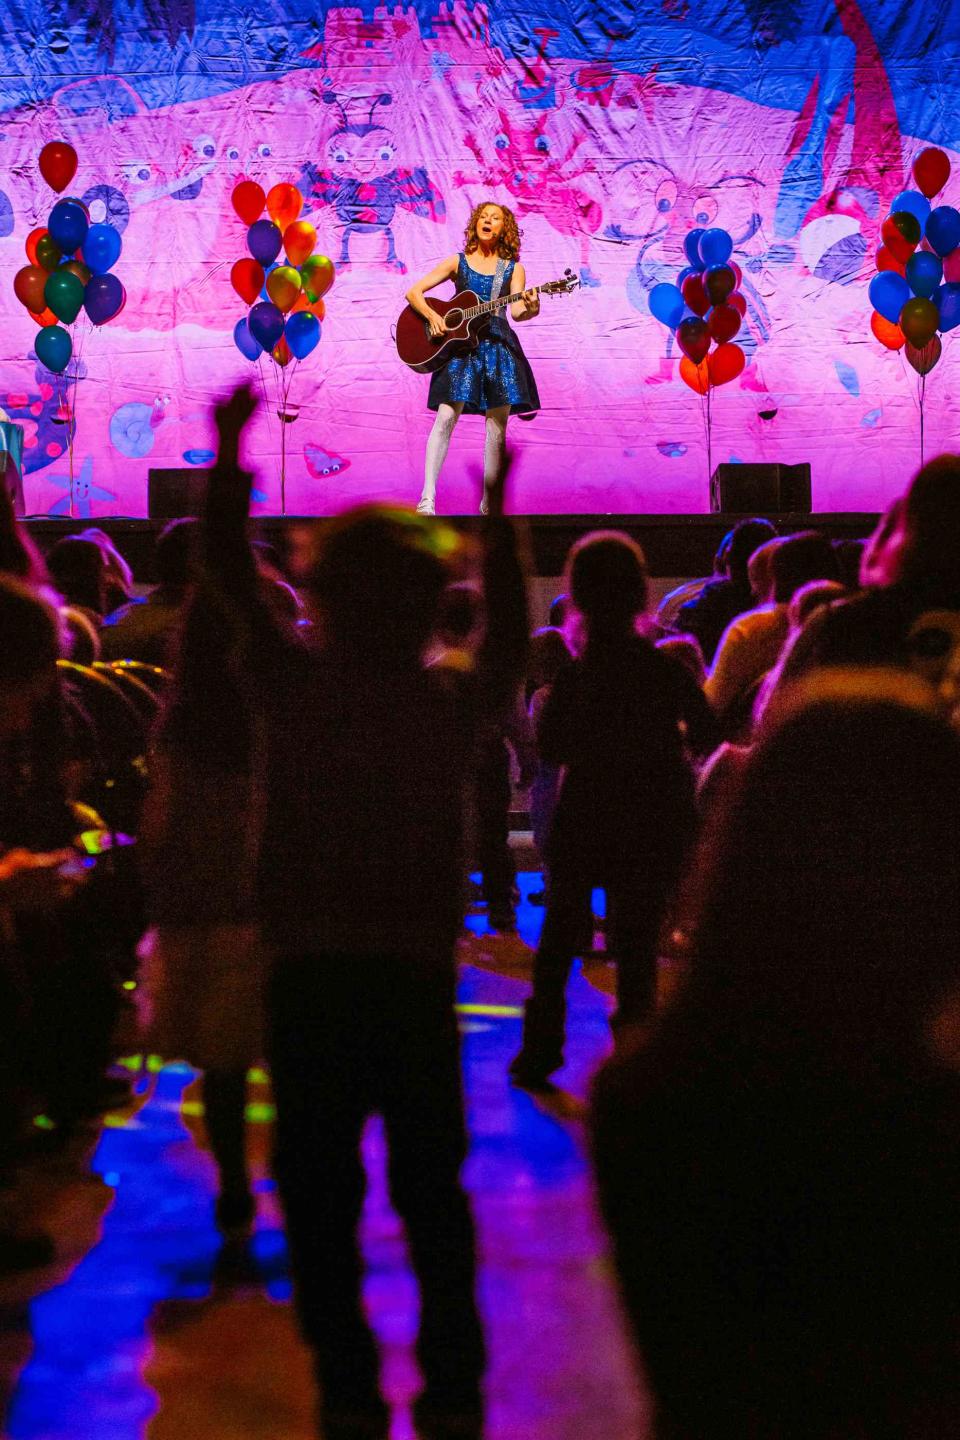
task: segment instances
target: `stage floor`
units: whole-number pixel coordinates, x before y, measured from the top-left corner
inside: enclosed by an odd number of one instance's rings
[[[258,1194],[258,1225],[246,1265],[226,1271],[218,1262],[218,1237],[213,1225],[214,1169],[205,1147],[196,1073],[181,1064],[139,1070],[135,1104],[108,1118],[93,1160],[97,1180],[62,1188],[48,1199],[73,1250],[69,1263],[41,1278],[0,1283],[4,1330],[0,1350],[0,1391],[8,1397],[5,1440],[317,1440],[309,1357],[294,1331],[284,1237],[266,1161],[272,1113],[267,1075],[252,1071],[248,1126]],[[509,1085],[506,1068],[517,1047],[531,951],[514,940],[485,937],[485,920],[476,915],[463,951],[458,999],[471,1149],[465,1176],[479,1230],[481,1304],[489,1342],[489,1440],[640,1440],[649,1433],[649,1403],[634,1380],[585,1157],[582,1105],[590,1076],[608,1050],[609,970],[597,961],[571,981],[569,1063],[559,1077],[564,1090],[555,1102],[540,1102]],[[384,1354],[384,1386],[397,1414],[391,1440],[412,1440],[408,1405],[418,1386],[413,1355],[417,1302],[399,1223],[387,1203],[382,1134],[373,1124],[364,1146],[371,1184],[361,1232],[368,1267],[365,1299]],[[521,938],[534,943],[543,911],[524,900],[518,910]],[[520,875],[522,895],[540,886],[539,874]],[[668,989],[676,973],[663,966],[661,987]]]
[[[611,528],[625,531],[642,545],[652,577],[687,578],[710,573],[719,540],[744,515],[707,513],[654,515],[628,514],[557,515],[538,514],[517,518],[528,530],[535,575],[560,576],[569,547],[582,535],[594,529]],[[152,579],[152,539],[166,521],[115,517],[56,519],[34,517],[24,523],[44,549],[64,535],[95,525],[109,532],[134,569],[137,578],[147,582]],[[783,513],[768,516],[780,532],[786,534],[813,527],[835,538],[860,538],[871,534],[878,517],[872,512],[833,512],[829,513]],[[284,546],[287,533],[301,526],[322,523],[322,518],[289,516],[254,517],[251,533]],[[476,531],[482,522],[478,516],[454,516],[444,517],[466,531]]]

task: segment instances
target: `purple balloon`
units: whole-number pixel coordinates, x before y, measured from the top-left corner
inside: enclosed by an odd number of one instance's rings
[[[252,307],[247,320],[250,334],[266,351],[272,351],[284,332],[284,320],[282,314],[276,305],[269,301],[258,303]]]
[[[248,247],[253,258],[265,266],[275,260],[282,246],[282,232],[273,221],[266,219],[257,220],[249,229],[247,236]]]
[[[126,299],[123,285],[113,273],[94,274],[86,284],[84,298],[84,307],[88,316],[93,324],[98,326],[107,322],[120,312]]]
[[[248,321],[245,317],[236,322],[234,329],[233,336],[236,345],[241,354],[250,361],[255,361],[263,353],[261,345],[250,332]]]

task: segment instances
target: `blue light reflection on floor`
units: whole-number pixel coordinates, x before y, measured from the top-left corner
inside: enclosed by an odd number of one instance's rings
[[[596,1294],[595,1266],[602,1249],[592,1211],[580,1125],[562,1122],[507,1082],[506,1070],[520,1040],[519,1008],[529,989],[526,976],[467,965],[461,970],[460,1002],[514,1011],[508,1016],[470,1016],[464,1028],[464,1071],[472,1147],[465,1174],[476,1212],[481,1260],[480,1295],[490,1337],[491,1435],[497,1440],[521,1433],[530,1440],[547,1440],[584,1416],[578,1434],[593,1435],[592,1407],[613,1404],[619,1418],[633,1413],[623,1377],[623,1359],[614,1354],[614,1377],[579,1355],[577,1334],[584,1326],[603,1336],[613,1324],[609,1296]],[[159,1401],[142,1373],[163,1336],[158,1316],[217,1294],[220,1241],[213,1224],[214,1167],[209,1154],[196,1145],[197,1122],[181,1104],[196,1074],[182,1065],[160,1071],[153,1092],[125,1123],[104,1130],[93,1165],[115,1190],[99,1243],[79,1262],[64,1283],[33,1301],[28,1316],[34,1348],[15,1389],[4,1434],[12,1440],[143,1440]],[[382,1136],[374,1126],[363,1149],[373,1178],[362,1232],[370,1271],[366,1298],[383,1343],[409,1347],[415,1327],[415,1293],[404,1263],[399,1224],[386,1208]],[[609,1045],[609,1002],[577,970],[569,987],[571,1058],[559,1081],[580,1095]],[[286,1251],[273,1194],[260,1194],[258,1230],[251,1248],[252,1270],[259,1292],[280,1303],[289,1299]],[[528,1326],[549,1325],[559,1350],[540,1375],[516,1376]],[[544,911],[526,898],[541,886],[539,874],[519,876],[518,931],[528,946],[536,942]],[[545,1398],[537,1388],[567,1367],[570,1384]],[[467,923],[476,936],[487,929],[484,915],[477,914]],[[207,1424],[204,1440],[236,1433]],[[409,1377],[396,1387],[401,1399],[409,1398]],[[267,1127],[257,1125],[260,1149],[264,1151]],[[257,1190],[273,1190],[261,1170]],[[557,1306],[570,1317],[557,1327]],[[604,1349],[619,1351],[616,1333]]]

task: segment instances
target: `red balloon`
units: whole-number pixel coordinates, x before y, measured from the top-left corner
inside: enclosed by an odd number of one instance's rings
[[[41,314],[46,307],[44,296],[44,288],[49,277],[47,271],[38,266],[27,266],[20,269],[14,277],[14,288],[16,296],[27,309],[36,314]]]
[[[264,282],[264,270],[258,262],[249,257],[244,257],[234,263],[230,275],[232,287],[246,303],[252,305],[260,295]]]
[[[871,329],[875,337],[888,349],[895,350],[902,348],[905,343],[905,337],[899,325],[890,322],[877,312],[873,312],[871,316]]]
[[[261,216],[266,202],[266,197],[262,188],[254,182],[249,180],[244,180],[236,185],[231,196],[231,201],[236,214],[249,227]]]
[[[882,238],[887,248],[896,258],[904,263],[912,256],[919,242],[921,234],[919,223],[909,212],[897,212],[885,219],[881,228]],[[914,222],[909,225],[908,220]]]
[[[51,141],[43,147],[39,156],[39,169],[46,182],[57,192],[62,192],[71,181],[76,173],[78,161],[76,152],[70,144],[62,141]]]
[[[726,263],[733,272],[735,277],[735,289],[738,289],[742,283],[743,275],[741,267],[732,259],[728,259]]]
[[[876,255],[876,262],[878,271],[892,271],[905,276],[905,263],[897,258],[884,244],[878,248]]]
[[[935,335],[924,347],[918,349],[908,342],[905,347],[905,354],[908,362],[917,373],[922,376],[930,372],[939,361],[942,351],[942,344],[939,336]]]
[[[713,305],[721,305],[736,288],[736,280],[733,270],[729,265],[724,264],[709,267],[705,273],[704,280],[704,287]]]
[[[285,336],[281,336],[280,340],[277,342],[272,351],[272,357],[277,364],[282,368],[286,367],[294,357]]]
[[[702,274],[695,274],[686,278],[681,287],[681,291],[685,304],[698,315],[704,316],[712,303],[704,287]]]
[[[900,313],[900,327],[910,344],[919,350],[924,348],[933,338],[939,325],[939,312],[937,307],[930,299],[915,297],[905,302]]]
[[[744,296],[740,292],[735,292],[727,297],[726,304],[736,309],[741,316],[741,318],[745,317],[747,306]]]
[[[702,396],[706,395],[711,385],[707,361],[702,361],[698,364],[694,364],[688,357],[682,356],[680,364],[680,375],[685,384],[696,393]]]
[[[929,147],[920,152],[913,164],[913,175],[918,188],[927,198],[932,198],[946,184],[951,172],[950,160],[943,150],[936,147]]]
[[[706,317],[711,336],[719,345],[731,340],[739,331],[742,322],[740,313],[734,306],[727,304],[721,304],[714,307]]]
[[[710,332],[704,319],[689,317],[680,322],[676,332],[677,341],[684,354],[695,364],[699,364],[706,356],[711,342]]]
[[[745,354],[738,344],[722,344],[710,355],[707,362],[711,381],[716,386],[732,381],[743,371],[745,364]]]

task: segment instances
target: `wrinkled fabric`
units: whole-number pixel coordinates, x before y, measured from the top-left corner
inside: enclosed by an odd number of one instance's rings
[[[916,375],[870,335],[868,291],[883,222],[921,147],[939,143],[956,160],[955,10],[948,0],[913,8],[901,0],[531,0],[343,6],[319,0],[136,0],[77,0],[55,7],[25,0],[0,19],[0,227],[1,407],[24,428],[27,513],[66,515],[72,505],[68,437],[75,430],[72,495],[78,517],[146,513],[149,469],[205,467],[212,454],[211,400],[243,376],[252,378],[266,400],[249,439],[260,514],[280,510],[279,370],[241,357],[231,333],[248,308],[230,286],[230,268],[246,251],[246,229],[229,202],[238,180],[298,183],[321,250],[339,267],[317,351],[285,372],[299,418],[286,426],[286,510],[321,514],[365,498],[416,498],[427,429],[423,379],[397,361],[391,330],[410,281],[460,249],[471,206],[493,198],[517,212],[529,284],[575,272],[581,292],[548,300],[522,335],[542,403],[537,424],[517,427],[516,507],[531,512],[688,512],[708,509],[708,461],[810,461],[816,510],[875,510],[897,492],[920,459]],[[114,270],[129,295],[124,312],[99,330],[73,325],[76,361],[60,383],[35,357],[36,326],[12,292],[28,233],[46,222],[55,197],[36,169],[41,144],[56,137],[76,146],[80,168],[67,190],[122,233],[123,250]],[[748,359],[743,375],[711,396],[709,450],[704,405],[681,381],[676,341],[649,313],[648,292],[686,265],[681,243],[690,228],[717,225],[731,232],[748,312],[738,337]],[[926,453],[954,447],[960,402],[948,382],[953,338],[944,336],[944,358],[926,382]],[[458,439],[444,482],[467,497],[470,445]],[[939,199],[957,203],[953,180]]]

